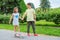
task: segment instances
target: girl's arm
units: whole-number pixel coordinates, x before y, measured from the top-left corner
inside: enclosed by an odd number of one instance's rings
[[[13,18],[13,13],[10,18],[9,23],[10,24]]]

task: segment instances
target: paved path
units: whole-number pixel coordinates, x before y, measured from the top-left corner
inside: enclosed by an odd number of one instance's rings
[[[49,36],[45,35],[41,35],[36,37],[32,36],[29,37],[25,34],[27,33],[22,33],[21,31],[20,35],[21,34],[20,38],[18,38],[14,37],[14,32],[13,31],[5,30],[1,30],[0,28],[0,40],[60,40],[60,37]]]

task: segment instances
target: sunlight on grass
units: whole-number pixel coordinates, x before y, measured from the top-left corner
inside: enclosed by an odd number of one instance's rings
[[[60,36],[60,27],[56,27],[44,26],[36,26],[36,33],[41,34],[52,35],[56,36]],[[0,24],[0,29],[2,29],[13,30],[13,25],[5,24]],[[23,32],[27,32],[27,25],[22,25],[24,24],[20,25],[20,31]],[[31,26],[30,31],[32,33],[33,33],[32,28]]]
[[[48,22],[45,20],[39,20],[41,21],[37,21],[36,24],[47,25],[57,25],[53,22]]]

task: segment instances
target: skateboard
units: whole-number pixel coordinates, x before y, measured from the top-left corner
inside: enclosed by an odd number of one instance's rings
[[[19,37],[16,33],[14,36],[18,38],[20,38],[20,34]]]
[[[19,35],[18,37],[15,33],[14,37],[17,38],[25,39],[24,38],[26,37],[24,36]]]

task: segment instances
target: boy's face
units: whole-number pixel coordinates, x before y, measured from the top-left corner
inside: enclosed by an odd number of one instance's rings
[[[27,8],[31,8],[31,6],[29,5],[27,5]]]

